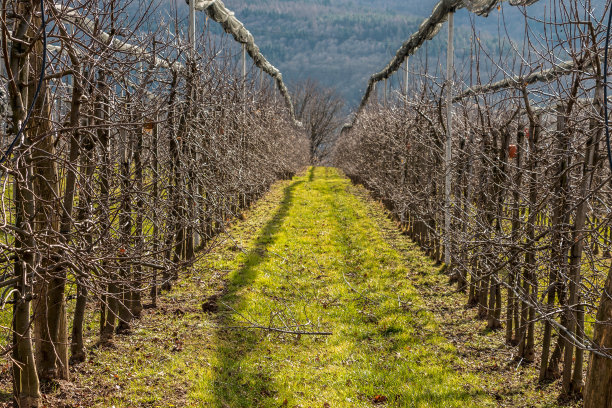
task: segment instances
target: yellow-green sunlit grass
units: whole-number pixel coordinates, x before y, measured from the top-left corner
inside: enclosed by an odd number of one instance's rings
[[[100,406],[289,407],[368,407],[382,403],[390,407],[478,407],[494,405],[474,375],[456,371],[457,356],[452,345],[438,334],[437,325],[411,283],[411,273],[437,274],[438,270],[413,247],[405,264],[406,254],[400,254],[383,239],[375,222],[367,213],[375,210],[384,218],[380,209],[352,194],[350,182],[334,169],[316,168],[288,182],[279,183],[230,233],[224,247],[212,253],[194,270],[193,275],[169,295],[174,301],[165,301],[163,308],[146,315],[126,344],[118,342],[119,350],[96,350],[94,374],[82,375],[80,382],[91,387],[106,383],[109,391],[95,402]],[[216,313],[201,313],[200,303],[219,293]],[[280,333],[258,328],[235,328],[257,325],[296,332],[332,332],[326,335]]]

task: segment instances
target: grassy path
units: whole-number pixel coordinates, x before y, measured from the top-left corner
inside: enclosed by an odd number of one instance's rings
[[[167,297],[162,307],[149,313],[137,326],[134,334],[116,346],[126,350],[94,351],[97,364],[90,373],[80,373],[83,387],[100,387],[96,404],[103,406],[157,406],[248,407],[457,407],[494,405],[480,389],[477,378],[461,370],[455,348],[440,336],[436,321],[411,283],[414,276],[436,274],[436,268],[408,243],[399,253],[383,238],[380,227],[393,227],[379,206],[362,194],[334,169],[317,168],[288,182],[280,183],[246,215],[246,220],[233,227],[224,244],[210,253],[189,278]],[[331,336],[282,332],[332,332]],[[273,327],[273,331],[252,326]],[[207,312],[201,312],[202,301]]]

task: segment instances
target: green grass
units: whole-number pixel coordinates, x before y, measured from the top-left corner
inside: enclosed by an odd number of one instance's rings
[[[223,246],[215,250],[171,293],[160,309],[146,314],[131,336],[122,338],[112,350],[94,350],[95,356],[78,374],[80,384],[98,390],[91,405],[110,406],[294,407],[365,407],[382,405],[392,407],[445,407],[490,406],[495,405],[480,388],[479,379],[472,374],[456,371],[458,360],[454,347],[438,334],[437,323],[410,282],[412,273],[437,274],[438,269],[412,246],[409,253],[398,254],[382,237],[377,222],[389,222],[378,205],[353,195],[351,183],[334,169],[316,168],[290,181],[277,184],[268,195],[247,214],[246,220],[233,227]],[[210,315],[198,310],[202,300],[219,293],[218,311]],[[251,326],[255,324],[291,331],[328,332],[332,335],[290,334],[237,326]],[[369,217],[374,210],[379,220]]]

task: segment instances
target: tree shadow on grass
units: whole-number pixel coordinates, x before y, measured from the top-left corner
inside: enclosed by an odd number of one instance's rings
[[[308,182],[312,182],[314,178],[314,174],[315,166],[310,166],[308,170]]]
[[[351,344],[347,349],[360,348],[364,354],[376,351],[381,358],[368,360],[362,365],[356,360],[354,368],[346,367],[338,369],[337,374],[352,381],[350,397],[373,402],[379,393],[388,401],[388,406],[478,406],[484,395],[477,387],[467,382],[463,385],[453,374],[455,361],[436,355],[435,334],[425,327],[424,315],[412,310],[398,310],[396,306],[383,306],[388,299],[395,305],[396,294],[390,286],[382,297],[368,291],[369,300],[359,294],[349,296],[348,289],[344,299],[348,302],[365,304],[351,312],[341,312],[328,318],[343,319],[347,326],[346,333]],[[295,181],[284,189],[281,203],[271,220],[264,226],[251,249],[241,259],[244,263],[230,278],[218,308],[224,312],[216,316],[218,329],[215,334],[216,355],[213,363],[211,392],[214,397],[212,406],[220,408],[263,407],[286,406],[279,396],[280,392],[297,390],[283,389],[282,379],[274,370],[275,364],[283,365],[268,356],[269,351],[264,342],[265,334],[257,330],[221,328],[238,324],[242,320],[236,313],[247,315],[249,304],[245,289],[251,288],[268,257],[269,251],[281,236],[279,232],[283,227],[294,203],[296,188],[309,180],[325,182],[330,177],[335,177],[333,169],[311,168],[303,178]],[[341,238],[347,248],[356,248],[370,238],[368,232],[351,228],[352,218],[343,216],[348,212],[334,199],[331,204],[338,215]],[[360,253],[346,251],[343,264],[363,264]],[[306,382],[322,385],[329,384],[330,378],[321,380],[311,376],[312,372],[305,372]],[[388,376],[391,358],[403,370]],[[342,183],[335,185],[330,182],[327,191],[341,190],[345,188]],[[428,370],[428,366],[418,367],[422,358],[425,364],[434,365],[440,370]],[[402,333],[410,327],[416,333],[407,339]],[[421,351],[417,345],[423,343],[431,343],[431,349]],[[358,312],[371,310],[378,319],[370,321],[370,314]],[[406,382],[398,383],[395,377],[401,374]],[[401,350],[405,362],[395,359]],[[368,272],[372,273],[380,268],[374,264]],[[411,345],[418,354],[412,356]],[[411,382],[408,390],[402,385]],[[362,385],[372,388],[366,392]],[[319,398],[316,394],[308,397]],[[349,277],[360,283],[355,277]],[[333,367],[325,367],[331,371]]]
[[[233,313],[226,313],[230,308],[241,313],[246,307],[246,301],[240,294],[241,289],[251,286],[257,277],[257,267],[268,258],[267,249],[274,244],[277,238],[277,233],[282,226],[294,201],[294,190],[305,181],[297,179],[283,190],[283,197],[278,209],[270,221],[264,226],[253,247],[244,257],[244,263],[240,270],[231,276],[219,306],[220,313],[216,316],[218,328],[215,334],[217,345],[216,356],[217,362],[213,369],[213,391],[215,398],[215,406],[221,408],[257,407],[262,406],[269,406],[276,393],[274,381],[266,367],[260,365],[244,364],[247,357],[257,349],[257,345],[262,341],[262,333],[255,330],[241,329],[223,329],[223,326],[236,324],[227,317]],[[311,168],[307,177],[312,178],[313,168]]]

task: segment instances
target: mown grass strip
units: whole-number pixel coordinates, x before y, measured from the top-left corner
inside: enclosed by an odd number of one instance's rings
[[[213,343],[217,345],[210,367],[191,390],[190,399],[194,404],[235,407],[276,406],[370,406],[381,402],[391,406],[482,406],[486,404],[472,377],[455,373],[452,368],[454,356],[453,348],[437,335],[434,321],[425,310],[407,277],[407,268],[399,254],[386,243],[367,214],[366,204],[347,191],[349,181],[332,168],[316,168],[284,188],[282,201],[273,216],[238,256],[231,252],[209,264],[205,269],[232,270],[219,307],[227,311],[218,315]],[[249,326],[253,323],[281,328],[292,328],[297,331],[332,331],[332,336],[291,335],[249,330],[223,329],[243,325]]]
[[[122,406],[274,407],[462,407],[495,405],[482,391],[475,376],[455,370],[457,359],[455,350],[438,332],[437,324],[410,282],[411,269],[418,268],[421,274],[435,274],[439,271],[417,251],[400,254],[386,242],[369,213],[382,210],[352,194],[349,181],[334,168],[315,168],[289,182],[277,185],[267,198],[253,208],[244,221],[231,230],[225,246],[211,254],[195,269],[192,278],[179,286],[160,310],[144,318],[137,331],[130,354],[100,352],[97,357],[103,361],[112,377],[114,367],[129,367],[117,389],[98,401]],[[264,330],[261,325],[296,332],[331,332],[331,335],[290,334]],[[201,302],[206,303],[207,313],[200,311]]]

